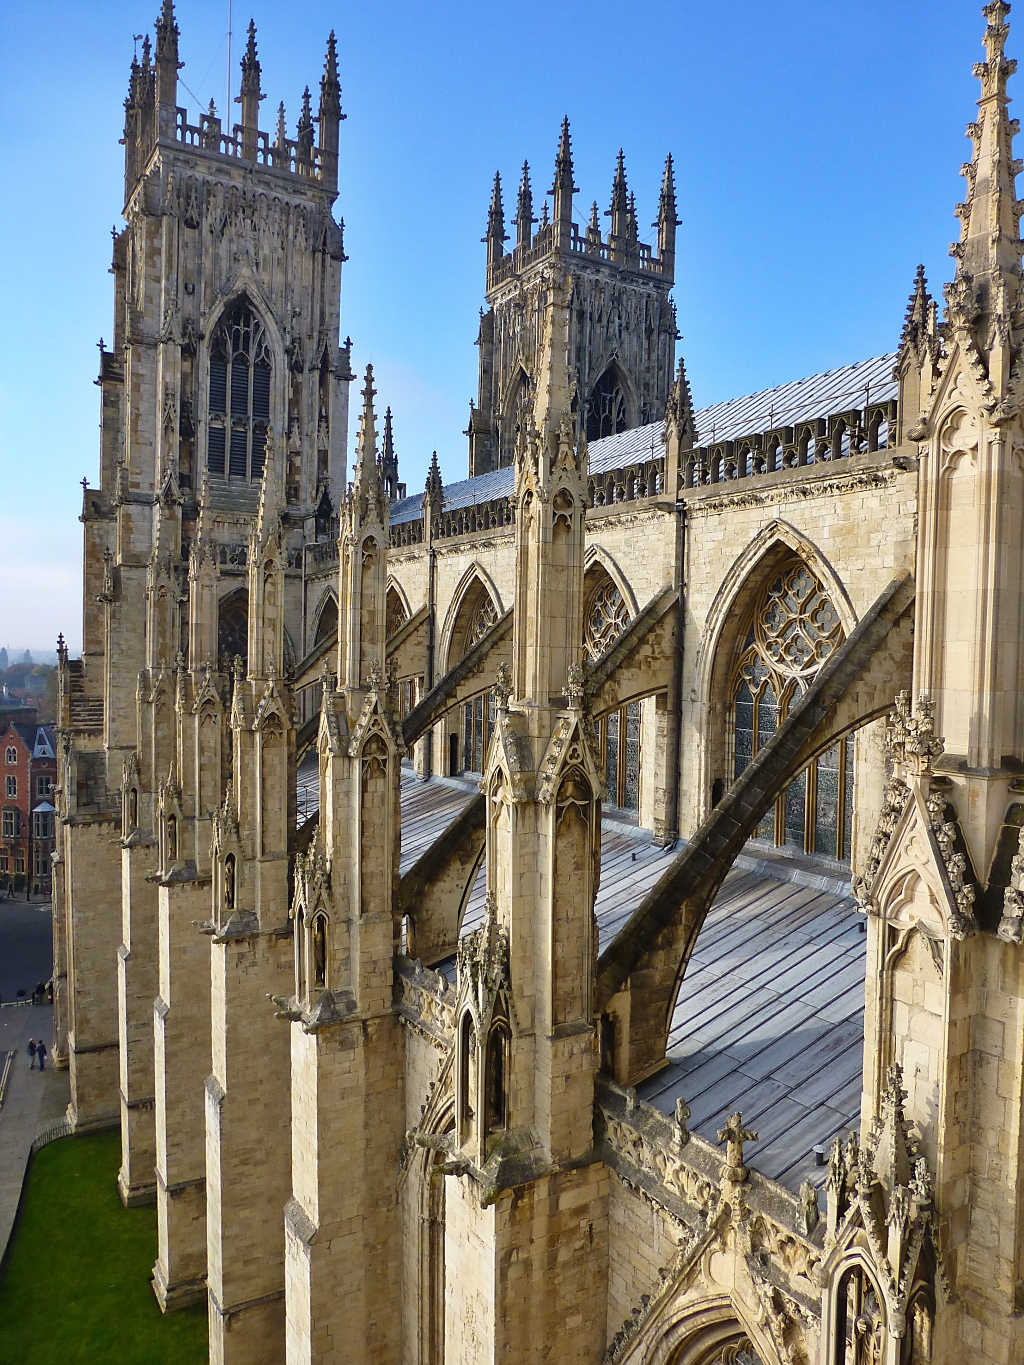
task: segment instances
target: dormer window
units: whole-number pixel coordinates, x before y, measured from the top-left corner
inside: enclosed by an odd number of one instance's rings
[[[207,460],[210,473],[250,481],[262,479],[270,414],[271,361],[264,326],[246,301],[242,300],[226,313],[215,330],[210,346]]]

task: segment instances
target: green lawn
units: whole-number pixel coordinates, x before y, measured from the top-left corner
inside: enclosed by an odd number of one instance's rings
[[[120,1133],[111,1131],[60,1140],[43,1148],[34,1159],[24,1204],[0,1293],[0,1365],[73,1365],[205,1365],[207,1358],[207,1321],[205,1305],[161,1316],[149,1283],[157,1249],[155,1208],[123,1209],[116,1191],[116,1176],[120,1161]]]

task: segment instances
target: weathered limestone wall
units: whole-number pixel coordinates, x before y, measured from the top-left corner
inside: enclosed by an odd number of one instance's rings
[[[291,936],[264,934],[249,939],[212,943],[212,1072],[206,1080],[206,1171],[211,1365],[276,1365],[284,1358],[284,1209],[290,1195],[291,1176],[289,1036],[267,997],[289,994],[294,972]]]
[[[68,968],[68,1040],[71,1086],[70,1116],[78,1132],[118,1123],[118,962],[116,949],[121,933],[120,863],[114,851],[120,832],[112,818],[76,816],[68,831],[65,871]]]
[[[685,1231],[670,1213],[637,1190],[627,1187],[617,1173],[609,1170],[607,1341],[611,1340],[639,1306],[642,1295],[652,1296],[662,1287],[661,1270],[672,1262],[680,1243],[685,1241]]]
[[[158,1240],[158,1257],[154,1272],[154,1289],[163,1310],[201,1300],[206,1294],[207,1238],[206,1232],[204,1082],[211,1066],[210,944],[195,924],[209,916],[209,887],[198,882],[165,882],[159,886],[159,995],[154,1005]]]
[[[153,1059],[153,1005],[158,993],[158,890],[149,872],[155,859],[155,843],[136,835],[131,845],[122,848],[121,888],[122,892],[122,940],[118,950],[118,1002],[122,1159],[118,1182],[121,1197],[126,1206],[155,1200],[156,1135]]]

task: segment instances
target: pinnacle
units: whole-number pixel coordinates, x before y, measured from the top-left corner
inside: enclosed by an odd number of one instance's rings
[[[257,56],[256,31],[254,20],[251,18],[249,22],[245,59],[251,62],[256,60]]]
[[[576,187],[573,182],[573,170],[570,131],[568,116],[563,116],[555,165],[554,181],[551,193],[558,191],[571,195],[576,192]]]
[[[666,158],[659,204],[659,221],[677,223],[677,210],[675,192],[673,159],[670,152]]]

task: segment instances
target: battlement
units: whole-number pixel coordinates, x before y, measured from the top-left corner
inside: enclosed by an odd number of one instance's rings
[[[159,143],[174,144],[284,172],[318,184],[332,195],[337,191],[339,126],[342,119],[335,34],[329,35],[317,117],[313,116],[309,86],[305,87],[294,139],[287,136],[284,104],[279,105],[274,137],[259,128],[259,106],[264,98],[254,22],[250,21],[246,48],[241,63],[241,87],[235,102],[241,105],[241,121],[226,128],[211,99],[209,110],[199,116],[198,123],[190,123],[187,110],[177,103],[179,29],[174,17],[173,0],[165,0],[156,25],[157,40],[154,58],[148,34],[143,41],[142,62],[133,57],[128,96],[125,102],[125,197],[127,202]]]

